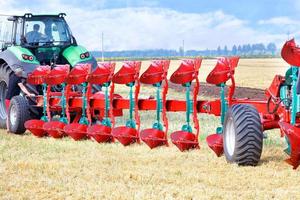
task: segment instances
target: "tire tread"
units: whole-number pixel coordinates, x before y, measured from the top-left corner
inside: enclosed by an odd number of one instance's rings
[[[262,151],[263,143],[263,133],[262,129],[261,120],[256,108],[251,105],[247,104],[237,104],[232,106],[227,114],[231,115],[233,119],[235,125],[236,135],[236,140],[235,151],[232,159],[228,159],[226,153],[226,159],[230,162],[236,162],[238,165],[255,166],[257,165],[260,159]]]

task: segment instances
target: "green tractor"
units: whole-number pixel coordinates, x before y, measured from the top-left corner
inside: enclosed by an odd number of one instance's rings
[[[25,79],[28,73],[32,72],[38,65],[47,65],[54,66],[57,64],[68,64],[72,67],[80,63],[90,63],[94,69],[97,64],[96,59],[82,46],[78,45],[67,24],[64,18],[66,16],[63,12],[57,15],[35,15],[28,13],[23,16],[9,16],[6,21],[2,22],[0,20],[0,43],[1,47],[0,56],[0,128],[6,128],[7,111],[5,103],[7,88],[10,76],[15,70],[23,70],[22,75]],[[18,98],[13,98],[11,103],[14,103],[24,107],[22,104],[35,104],[32,101],[21,94],[16,97]],[[38,117],[41,112],[32,106],[25,107],[30,109],[30,117]],[[14,111],[12,118],[15,121],[22,120],[22,113],[20,117],[21,110]],[[26,88],[32,93],[39,94],[39,90],[35,87],[25,83]],[[25,132],[15,127],[16,133]],[[11,111],[9,111],[11,116]]]

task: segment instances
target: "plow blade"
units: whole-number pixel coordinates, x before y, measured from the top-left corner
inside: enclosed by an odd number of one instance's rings
[[[185,131],[175,131],[177,132],[173,132],[170,137],[171,137],[172,143],[176,145],[179,149],[181,152],[196,148],[200,148],[196,136],[192,133]]]
[[[300,127],[296,127],[288,123],[284,122],[279,122],[280,127],[281,129],[285,134],[288,137],[291,149],[290,158],[286,159],[285,161],[289,164],[293,166],[293,169],[297,169],[300,163]]]
[[[71,123],[73,124],[69,124],[64,127],[64,132],[71,137],[76,141],[84,139],[87,137],[87,125],[76,123]]]
[[[124,126],[123,126],[112,129],[112,133],[113,137],[117,139],[119,142],[125,146],[127,146],[138,141],[138,134],[136,129]]]
[[[46,131],[43,129],[43,125],[46,123],[42,120],[30,120],[26,121],[24,125],[26,129],[30,131],[31,133],[37,137],[43,137],[47,135]]]
[[[167,143],[167,141],[165,137],[165,132],[157,129],[151,128],[143,130],[140,133],[141,140],[145,142],[151,149],[155,148],[159,146],[166,145]]]
[[[131,63],[125,63],[117,73],[115,74],[114,75],[112,79],[114,83],[121,84],[127,84],[136,80],[136,76],[135,63],[133,62]]]
[[[47,66],[40,66],[35,69],[35,70],[28,74],[27,81],[27,83],[29,83],[33,85],[39,85],[44,83],[45,79],[46,76],[50,73],[51,69],[51,67],[46,65]]]
[[[207,136],[206,140],[208,145],[215,153],[219,158],[223,153],[223,136],[220,134],[213,134],[208,136]]]
[[[154,84],[158,83],[162,81],[164,77],[163,74],[165,73],[164,68],[164,62],[162,61],[153,61],[153,62],[148,68],[141,76],[140,79],[141,83],[148,84]],[[167,60],[166,62],[168,62]]]
[[[206,82],[212,84],[218,85],[219,84],[224,83],[229,80],[234,73],[234,71],[237,66],[239,59],[239,57],[231,57],[229,58],[219,58],[216,65],[212,71],[211,71],[207,77]]]
[[[287,41],[284,45],[282,49],[281,54],[282,58],[289,64],[293,66],[295,66],[300,67],[300,48],[296,46],[295,40],[294,39],[290,39],[292,40]]]
[[[170,80],[172,82],[178,84],[182,84],[190,82],[195,78],[195,71],[194,62],[193,64],[191,60],[184,60],[176,71],[171,75]]]
[[[94,125],[89,127],[88,127],[87,131],[87,135],[94,140],[99,143],[106,142],[112,142],[113,140],[113,138],[111,132],[111,127],[103,125]]]
[[[51,71],[45,79],[45,82],[50,85],[58,85],[63,83],[67,77],[69,70],[69,65],[57,65],[56,67],[51,70]]]
[[[66,124],[62,122],[58,121],[50,121],[52,122],[47,122],[43,125],[43,129],[52,137],[58,139],[58,138],[62,138],[64,135],[65,137],[65,135],[63,130]]]

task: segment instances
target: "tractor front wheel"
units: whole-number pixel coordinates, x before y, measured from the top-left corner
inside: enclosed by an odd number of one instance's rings
[[[236,104],[231,107],[228,111],[226,115],[224,124],[223,141],[224,153],[227,161],[231,163],[237,163],[238,165],[251,166],[256,166],[260,159],[262,151],[263,143],[263,133],[261,121],[258,111],[252,105],[244,104]]]
[[[28,120],[30,119],[30,114],[28,101],[22,96],[14,96],[11,100],[9,110],[8,121],[9,129],[12,133],[19,134],[23,134],[26,130],[25,126],[24,128],[24,123]]]

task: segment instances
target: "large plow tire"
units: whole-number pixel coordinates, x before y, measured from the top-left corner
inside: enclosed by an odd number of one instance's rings
[[[7,109],[5,105],[5,101],[6,95],[9,79],[10,73],[12,72],[9,66],[5,63],[1,64],[0,65],[0,128],[6,128],[7,111],[6,113],[6,111]]]
[[[30,119],[30,114],[28,101],[23,97],[21,96],[16,96],[14,97],[13,97],[10,103],[8,119],[9,121],[9,129],[12,133],[19,134],[23,134],[26,130],[25,126],[24,128],[24,123],[28,120]]]
[[[226,159],[229,163],[237,163],[238,165],[249,166],[256,166],[260,159],[262,151],[263,145],[263,133],[261,121],[258,111],[252,105],[242,104],[236,104],[231,107],[228,111],[225,118],[223,139],[223,143],[224,151]]]

